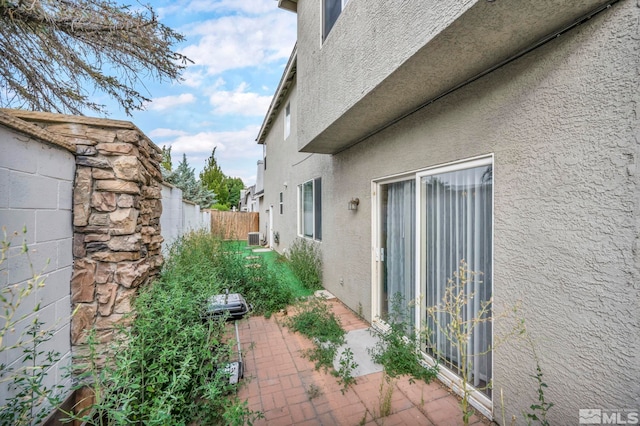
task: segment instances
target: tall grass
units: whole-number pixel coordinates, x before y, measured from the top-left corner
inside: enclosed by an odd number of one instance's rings
[[[302,238],[297,238],[288,250],[287,257],[291,268],[293,272],[300,280],[305,287],[311,290],[322,289],[322,261],[319,249],[314,243]]]
[[[260,259],[247,260],[240,246],[223,243],[206,233],[198,232],[181,238],[171,247],[160,277],[151,285],[141,291],[134,304],[135,319],[130,329],[122,331],[119,346],[115,348],[107,366],[99,371],[94,362],[100,355],[94,352],[87,359],[87,372],[81,377],[85,383],[91,383],[97,398],[92,413],[81,413],[76,416],[95,424],[127,424],[132,423],[152,425],[223,424],[247,424],[260,415],[249,410],[247,404],[238,400],[223,366],[229,361],[232,350],[231,342],[225,342],[225,324],[221,321],[202,319],[208,298],[225,291],[241,293],[252,304],[256,312],[267,314],[284,307],[292,301],[292,293]],[[94,334],[91,347],[95,350],[97,338]]]

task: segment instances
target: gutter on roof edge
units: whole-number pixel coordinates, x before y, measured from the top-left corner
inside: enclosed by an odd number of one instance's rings
[[[282,100],[287,94],[292,80],[296,73],[297,57],[297,42],[294,47],[272,100],[264,119],[259,132],[255,140],[256,140],[258,144],[263,144],[279,109]]]

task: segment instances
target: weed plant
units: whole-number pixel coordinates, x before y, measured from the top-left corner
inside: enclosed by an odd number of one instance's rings
[[[343,395],[351,385],[356,384],[356,381],[352,374],[354,370],[359,366],[354,360],[354,354],[350,348],[346,348],[341,355],[339,361],[339,369],[332,374],[338,378],[338,383],[342,385],[341,392]]]
[[[339,360],[338,370],[333,370],[333,362],[337,354],[337,348],[345,343],[345,332],[342,328],[339,318],[331,311],[323,299],[312,297],[307,300],[298,304],[298,312],[286,320],[285,325],[294,331],[301,333],[315,343],[314,347],[305,351],[303,355],[315,364],[316,371],[322,369],[327,372],[331,369],[331,374],[338,378],[338,382],[342,385],[341,391],[344,395],[350,385],[357,383],[351,373],[359,366],[354,360],[353,352],[348,348],[343,352]]]
[[[410,310],[400,295],[396,295],[392,300],[392,310],[386,319],[389,329],[385,332],[374,330],[379,336],[379,341],[369,352],[375,362],[382,365],[386,374],[392,378],[404,375],[409,375],[412,381],[416,379],[422,380],[428,383],[436,377],[438,372],[438,366],[430,367],[425,365],[419,350],[419,337],[414,333],[408,319]]]
[[[547,418],[548,412],[554,405],[554,402],[549,402],[545,396],[545,390],[549,387],[544,381],[540,357],[534,340],[527,330],[524,319],[522,319],[520,323],[520,334],[529,346],[531,350],[536,366],[536,374],[531,376],[537,383],[538,402],[530,405],[530,412],[524,412],[523,415],[528,425],[534,424],[538,423],[543,426],[549,426],[550,422]]]
[[[305,356],[314,362],[317,370],[322,368],[326,371],[333,366],[333,360],[337,352],[337,348],[344,343],[344,337],[345,333],[341,326],[340,321],[322,300],[318,298],[313,297],[304,302],[301,302],[298,306],[299,312],[288,319],[285,324],[291,329],[302,334],[315,342],[315,347],[306,351]]]
[[[322,289],[322,262],[319,249],[314,243],[302,238],[297,238],[288,250],[287,257],[291,268],[294,274],[298,277],[305,287],[312,290]]]
[[[394,389],[396,382],[392,377],[385,373],[381,382],[379,389],[379,398],[378,417],[381,418],[389,416],[391,414],[392,406],[392,398]]]

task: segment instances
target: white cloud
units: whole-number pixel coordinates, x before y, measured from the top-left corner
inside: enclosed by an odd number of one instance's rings
[[[175,168],[185,153],[190,167],[194,168],[197,175],[201,172],[214,147],[216,147],[216,158],[223,172],[228,176],[241,178],[246,186],[255,183],[255,176],[258,159],[262,157],[262,147],[254,141],[260,127],[252,125],[237,131],[221,131],[217,132],[211,131],[180,135],[173,140],[162,144],[171,146],[172,152],[172,161]]]
[[[179,84],[185,85],[189,87],[200,87],[206,78],[205,72],[188,69],[183,72],[182,77],[183,80]]]
[[[182,136],[188,134],[184,131],[165,128],[158,128],[149,132],[148,136],[152,138],[166,138],[171,137]]]
[[[246,83],[242,83],[233,91],[216,91],[210,97],[210,102],[214,109],[214,114],[227,115],[232,114],[248,116],[264,116],[266,113],[272,98],[271,96],[263,96],[253,92],[247,92],[246,90],[248,87]]]
[[[195,66],[202,66],[206,68],[206,73],[210,75],[216,75],[228,70],[256,66],[264,66],[272,62],[289,58],[296,38],[295,17],[281,11],[277,11],[262,15],[249,17],[235,15],[208,20],[190,27],[184,30],[190,38],[201,37],[197,43],[185,47],[181,52],[195,62]]]
[[[205,0],[192,0],[186,7],[186,12],[242,12],[250,14],[259,14],[269,12],[277,9],[277,4],[272,0],[244,0],[240,1],[234,0],[221,0],[217,1]]]
[[[251,161],[260,157],[262,149],[255,141],[256,136],[259,130],[258,126],[252,125],[238,131],[211,131],[179,136],[174,140],[167,143],[172,146],[172,152],[179,153],[186,153],[191,158],[190,154],[200,154],[205,153],[208,157],[215,146],[217,156],[222,159],[244,159]]]
[[[147,109],[150,110],[161,111],[172,108],[179,105],[189,104],[196,101],[196,97],[192,94],[188,93],[172,96],[166,96],[152,99],[151,103],[147,104]]]
[[[240,1],[234,0],[183,0],[171,2],[168,6],[155,8],[158,14],[163,18],[177,14],[188,14],[217,13],[238,14],[236,13],[255,14],[261,14],[278,10],[277,3],[272,0],[244,0]]]

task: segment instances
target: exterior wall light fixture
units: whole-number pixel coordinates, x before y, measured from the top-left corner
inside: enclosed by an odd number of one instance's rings
[[[348,210],[356,211],[358,208],[359,202],[359,198],[352,198],[348,203]]]

